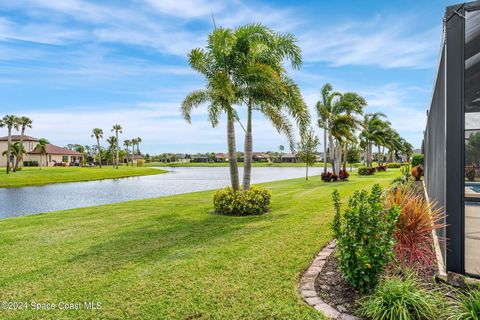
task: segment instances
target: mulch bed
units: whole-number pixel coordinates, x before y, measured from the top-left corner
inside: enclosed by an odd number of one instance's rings
[[[325,264],[315,281],[315,290],[324,302],[337,309],[338,311],[351,314],[355,314],[357,306],[354,302],[362,296],[350,286],[345,280],[338,266],[338,262],[334,251],[327,259]]]

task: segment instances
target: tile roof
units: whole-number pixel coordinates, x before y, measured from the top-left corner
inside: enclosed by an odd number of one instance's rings
[[[37,142],[40,140],[36,138],[30,136],[24,135],[23,141],[33,141]],[[14,141],[20,141],[21,139],[21,135],[11,135],[11,140]],[[0,137],[0,141],[8,141],[8,136],[3,136],[5,137]]]
[[[46,154],[63,155],[83,156],[83,154],[76,151],[71,150],[53,145],[51,144],[47,144],[46,147]],[[29,154],[40,154],[39,148],[40,148],[38,144],[33,151],[29,152]]]

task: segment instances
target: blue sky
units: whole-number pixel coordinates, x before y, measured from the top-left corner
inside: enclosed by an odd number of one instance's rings
[[[53,144],[64,145],[69,143],[94,144],[89,134],[92,128],[101,127],[108,136],[111,124],[118,123],[124,127],[123,138],[143,137],[142,151],[152,153],[226,151],[225,125],[213,129],[207,121],[205,108],[197,108],[191,124],[184,123],[179,114],[179,104],[189,91],[203,86],[203,80],[188,67],[185,56],[192,48],[203,46],[212,27],[211,12],[215,15],[217,25],[232,27],[253,22],[261,22],[275,30],[296,34],[303,52],[304,64],[301,70],[292,72],[292,77],[299,83],[305,100],[312,108],[319,97],[319,89],[326,82],[331,82],[336,90],[358,92],[368,100],[367,112],[381,111],[387,114],[396,129],[416,147],[420,146],[439,52],[444,8],[453,2],[439,1],[262,1],[154,0],[109,1],[53,0],[1,0],[0,8],[0,115],[7,113],[30,116],[35,124],[29,135],[48,138]],[[287,145],[285,138],[276,133],[260,114],[254,117],[254,150],[277,150],[280,144]],[[237,128],[237,149],[243,149],[242,132]]]

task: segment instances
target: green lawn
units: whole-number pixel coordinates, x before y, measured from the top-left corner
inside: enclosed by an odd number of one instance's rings
[[[157,166],[162,167],[228,167],[230,163],[226,162],[208,163],[202,162],[180,163],[151,162],[149,163],[145,163],[144,165],[149,167],[153,167]],[[276,163],[258,162],[254,162],[252,167],[305,167],[305,163]],[[313,165],[315,167],[323,167],[323,162],[318,162]],[[362,165],[361,163],[356,163],[351,166],[355,168]],[[239,166],[243,168],[243,162],[238,162]],[[350,168],[350,165],[347,166]]]
[[[13,173],[7,175],[4,168],[0,168],[0,188],[9,187],[19,187],[50,184],[56,183],[85,181],[127,177],[149,175],[163,173],[166,171],[149,168],[120,166],[118,170],[111,167],[93,167],[89,168],[85,167],[46,167],[41,169],[37,167],[25,167],[20,171]]]
[[[94,301],[102,303],[102,309],[97,311],[31,310],[0,311],[2,319],[24,319],[28,318],[59,319],[75,318],[92,319],[320,319],[318,312],[303,303],[297,291],[297,280],[314,256],[333,237],[329,227],[332,216],[331,191],[338,187],[344,202],[354,190],[371,187],[376,182],[386,185],[400,172],[396,169],[365,178],[353,175],[350,182],[324,183],[316,176],[307,182],[302,179],[287,180],[264,184],[273,191],[272,212],[262,216],[244,217],[219,216],[212,213],[212,191],[202,192],[14,218],[0,220],[0,300],[45,303]]]

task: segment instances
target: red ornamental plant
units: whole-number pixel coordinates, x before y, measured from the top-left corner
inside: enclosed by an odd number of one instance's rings
[[[327,171],[328,172],[322,172],[321,177],[322,181],[326,182],[330,182],[332,179],[332,173]]]
[[[341,170],[340,169],[339,175],[339,179],[343,181],[344,181],[348,180],[349,176],[349,173],[347,171]]]
[[[394,235],[396,242],[394,249],[397,259],[405,266],[418,270],[424,270],[434,265],[436,260],[435,251],[433,245],[433,237],[432,232],[445,226],[443,222],[445,217],[444,211],[436,206],[434,202],[428,203],[423,197],[414,194],[405,187],[401,187],[388,193],[385,200],[387,208],[391,208],[396,205],[401,208],[401,213],[398,219]]]
[[[387,171],[387,166],[385,165],[379,165],[376,167],[376,171],[380,172],[383,171]]]
[[[333,173],[331,177],[331,181],[336,182],[338,180],[339,176],[334,173]]]

